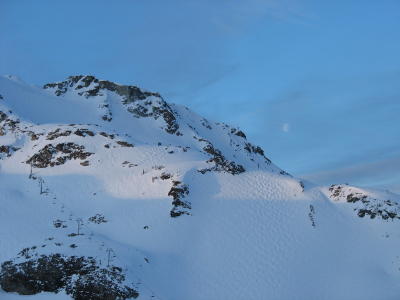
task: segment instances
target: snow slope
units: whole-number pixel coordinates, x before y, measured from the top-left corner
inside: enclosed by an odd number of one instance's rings
[[[87,76],[72,76],[60,83],[48,84],[41,88],[31,86],[13,77],[6,76],[0,78],[0,263],[11,260],[16,264],[45,255],[60,254],[66,256],[93,257],[101,268],[120,267],[126,275],[126,280],[139,294],[138,299],[182,300],[193,299],[398,299],[400,295],[400,267],[399,196],[388,192],[363,189],[342,185],[319,187],[291,176],[276,166],[266,157],[262,149],[248,142],[244,133],[225,124],[211,122],[181,106],[167,103],[160,95],[131,86],[124,86]],[[0,299],[71,299],[63,290],[59,294],[40,293],[29,297],[0,291]]]

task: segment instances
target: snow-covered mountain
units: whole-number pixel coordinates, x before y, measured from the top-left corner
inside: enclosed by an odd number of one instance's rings
[[[0,299],[123,299],[128,298],[170,300],[257,299],[398,299],[400,295],[400,197],[389,192],[357,188],[342,184],[320,187],[293,177],[272,163],[261,148],[250,143],[243,132],[226,124],[211,122],[184,107],[166,102],[158,93],[148,92],[134,86],[126,86],[88,76],[72,76],[62,82],[46,84],[43,88],[31,86],[12,76],[0,77],[0,262],[2,266],[0,277]]]

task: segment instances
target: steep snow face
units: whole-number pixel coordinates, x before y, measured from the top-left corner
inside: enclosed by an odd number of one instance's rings
[[[46,84],[43,88],[32,87],[12,77],[0,77],[0,261],[2,265],[0,299],[19,299],[24,297],[9,292],[31,294],[31,299],[80,299],[82,293],[106,290],[113,292],[110,298],[171,299],[395,299],[400,295],[399,223],[400,196],[394,194],[341,185],[319,187],[292,177],[272,163],[261,148],[251,144],[242,131],[222,123],[211,122],[184,107],[168,103],[158,94],[88,76],[72,76],[63,82]]]

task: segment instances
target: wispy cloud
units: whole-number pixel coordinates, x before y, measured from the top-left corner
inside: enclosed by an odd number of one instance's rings
[[[300,176],[311,181],[322,184],[347,183],[358,185],[380,187],[391,187],[395,189],[394,192],[399,192],[398,188],[400,188],[400,153],[398,156],[365,163],[353,164],[350,163],[344,167],[305,174],[300,174]]]

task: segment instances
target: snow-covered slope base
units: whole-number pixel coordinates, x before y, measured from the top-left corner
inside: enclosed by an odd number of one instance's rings
[[[42,88],[32,87],[13,77],[0,77],[0,262],[2,266],[0,277],[0,299],[126,299],[130,298],[167,300],[208,299],[400,299],[400,197],[388,192],[374,191],[342,185],[319,187],[294,178],[270,162],[262,149],[248,142],[244,133],[225,124],[211,122],[180,106],[167,103],[159,94],[86,76],[72,76],[63,82],[46,85]]]

